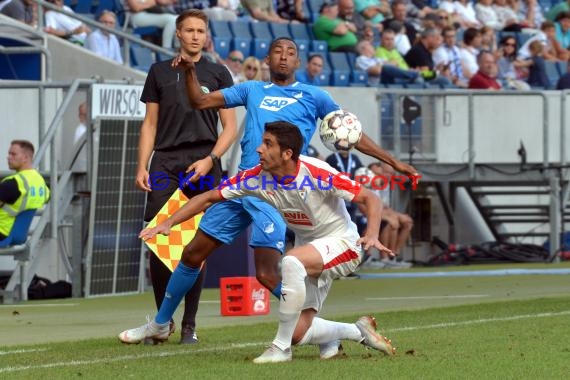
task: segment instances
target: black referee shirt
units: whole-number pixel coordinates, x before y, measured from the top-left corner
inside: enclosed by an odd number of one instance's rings
[[[217,129],[218,117],[217,109],[196,110],[191,107],[187,96],[185,84],[185,71],[171,67],[171,60],[154,63],[150,68],[140,100],[145,103],[150,102],[159,104],[158,122],[154,150],[171,150],[181,146],[192,144],[214,145],[218,137]],[[232,78],[225,66],[210,62],[204,56],[195,64],[199,82],[204,92],[211,92],[234,85]]]

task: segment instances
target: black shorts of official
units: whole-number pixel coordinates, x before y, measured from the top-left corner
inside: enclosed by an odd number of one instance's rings
[[[147,200],[144,219],[147,223],[153,218],[176,190],[180,187],[184,194],[189,198],[195,196],[211,189],[210,179],[213,185],[217,185],[220,181],[222,173],[221,165],[218,161],[201,183],[194,184],[194,189],[184,186],[182,182],[186,176],[186,169],[193,163],[208,156],[214,146],[208,145],[194,145],[189,147],[165,151],[155,151],[151,163],[149,171],[149,178],[150,186],[153,190],[147,194]]]

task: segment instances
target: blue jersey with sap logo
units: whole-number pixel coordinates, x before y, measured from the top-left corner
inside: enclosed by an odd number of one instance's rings
[[[247,110],[245,131],[241,143],[242,154],[240,169],[250,168],[259,163],[259,157],[255,149],[261,144],[265,124],[274,121],[287,121],[299,127],[302,133],[304,140],[303,152],[305,152],[316,129],[317,120],[323,118],[329,113],[340,109],[339,105],[333,100],[329,93],[318,87],[296,82],[288,86],[279,86],[271,83],[256,81],[247,81],[221,90],[225,100],[225,108],[231,108],[239,106],[245,106]]]

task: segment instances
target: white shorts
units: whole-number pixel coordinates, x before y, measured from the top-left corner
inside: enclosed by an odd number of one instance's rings
[[[361,247],[356,245],[356,239],[352,239],[327,237],[325,238],[314,240],[309,243],[317,249],[321,255],[324,265],[323,271],[318,279],[312,278],[307,276],[305,281],[306,289],[306,300],[303,309],[307,309],[311,308],[317,311],[320,311],[332,285],[334,279],[347,276],[356,270],[362,259],[362,251]]]

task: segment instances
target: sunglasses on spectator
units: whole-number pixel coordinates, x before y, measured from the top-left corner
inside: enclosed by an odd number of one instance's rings
[[[247,65],[246,68],[246,70],[251,70],[258,71],[258,69],[254,66]]]
[[[244,60],[240,58],[231,56],[229,58],[232,62],[236,62],[243,63]]]
[[[517,45],[514,43],[505,43],[502,45],[506,46],[510,46],[514,47]]]

